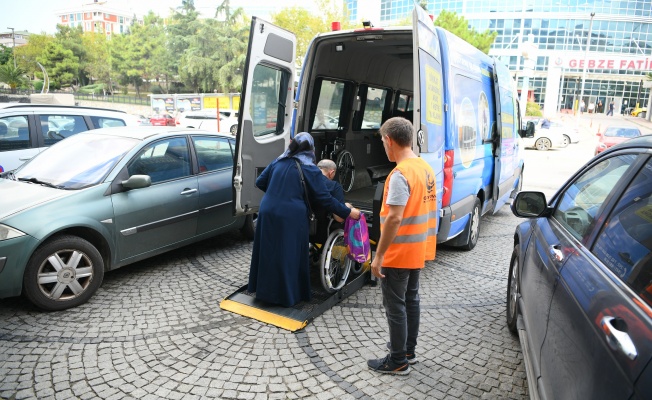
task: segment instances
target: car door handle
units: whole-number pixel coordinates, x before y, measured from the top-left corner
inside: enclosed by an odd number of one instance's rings
[[[609,316],[606,316],[602,318],[601,327],[606,336],[608,343],[613,350],[621,351],[623,353],[631,360],[635,360],[637,356],[637,351],[630,337],[625,330],[626,330],[626,324],[622,319]]]
[[[561,250],[561,246],[558,244],[556,245],[551,245],[549,249],[549,253],[552,258],[558,262],[562,262],[564,258],[563,254]]]
[[[33,156],[31,157],[19,157],[20,162],[21,161],[27,161],[31,159],[32,158],[33,158]]]
[[[197,192],[197,189],[192,189],[186,188],[179,194],[182,195],[187,195],[192,194]]]

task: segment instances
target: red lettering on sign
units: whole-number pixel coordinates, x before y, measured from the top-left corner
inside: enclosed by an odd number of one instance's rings
[[[627,69],[635,69],[635,65],[634,61],[630,61],[627,66]]]
[[[588,68],[595,68],[595,60],[589,60],[588,64]]]
[[[621,60],[620,65],[620,69],[624,69],[627,63],[627,61],[625,60]]]
[[[608,60],[607,63],[607,68],[612,69],[614,69],[614,60]]]
[[[569,65],[571,68],[575,68],[577,65],[577,60],[572,59],[571,61],[570,59]]]

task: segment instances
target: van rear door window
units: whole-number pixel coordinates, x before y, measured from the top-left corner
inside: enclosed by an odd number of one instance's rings
[[[328,80],[322,80],[319,92],[319,97],[315,114],[312,118],[312,130],[336,130],[340,125],[340,120],[343,100],[345,93],[345,83]]]
[[[251,93],[250,111],[253,121],[253,130],[254,136],[262,136],[268,134],[283,132],[286,99],[288,90],[290,73],[267,65],[257,64],[254,69]]]
[[[389,95],[389,90],[379,88],[367,87],[366,101],[364,103],[364,108],[362,118],[361,130],[367,130],[369,129],[378,130],[383,122],[383,113],[385,109],[387,96]]]

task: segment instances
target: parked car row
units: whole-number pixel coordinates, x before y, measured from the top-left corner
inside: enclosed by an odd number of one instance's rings
[[[139,117],[115,110],[87,107],[51,105],[16,103],[0,103],[0,172],[14,170],[24,163],[49,146],[78,133],[100,128],[139,125]]]
[[[207,130],[213,132],[236,134],[238,127],[238,111],[229,109],[220,109],[219,112],[220,117],[219,122],[217,116],[217,110],[208,110],[188,111],[179,114],[176,121],[176,126],[186,128],[193,128]]]
[[[253,238],[255,215],[234,217],[232,210],[232,179],[234,140],[232,136],[185,129],[162,127],[123,127],[96,130],[70,137],[42,151],[16,171],[4,173],[0,182],[0,201],[0,299],[24,293],[35,305],[46,310],[60,310],[83,304],[98,290],[105,272],[231,230],[240,229],[246,237]]]

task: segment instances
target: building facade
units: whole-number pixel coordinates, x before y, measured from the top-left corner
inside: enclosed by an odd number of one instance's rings
[[[111,8],[107,5],[107,1],[94,0],[93,2],[79,5],[80,6],[60,10],[56,13],[58,24],[64,25],[73,28],[81,25],[83,32],[89,32],[104,33],[108,37],[114,34],[119,34],[126,33],[132,23],[143,24],[143,20],[137,17],[129,11]]]
[[[528,98],[542,106],[546,115],[575,110],[583,100],[587,111],[606,112],[608,104],[613,100],[615,104],[615,112],[624,112],[638,104],[647,105],[650,89],[644,88],[645,74],[652,71],[652,0],[518,0],[514,1],[496,0],[427,0],[427,10],[436,16],[443,10],[452,11],[467,18],[470,26],[479,32],[490,30],[498,33],[489,54],[502,60],[517,78],[520,90],[524,75],[529,75]],[[346,0],[352,20],[370,19],[385,26],[403,21],[412,14],[413,0]],[[525,69],[524,43],[530,41],[533,45],[527,55],[534,59],[533,72]]]
[[[26,45],[30,34],[26,31],[7,31],[5,32],[0,32],[0,45],[4,45],[5,47],[12,48],[15,46],[17,47]]]

